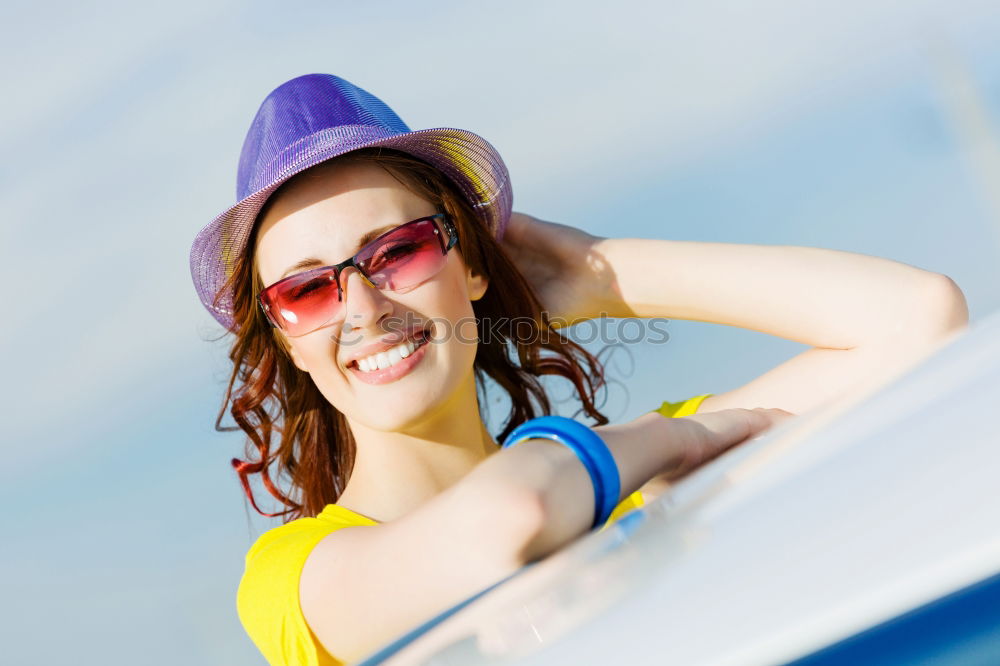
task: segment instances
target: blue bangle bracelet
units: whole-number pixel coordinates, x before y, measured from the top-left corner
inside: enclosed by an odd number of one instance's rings
[[[603,440],[592,429],[566,417],[556,416],[542,416],[527,421],[514,429],[503,443],[502,448],[506,448],[530,438],[541,438],[550,439],[561,443],[572,449],[587,469],[593,483],[595,495],[595,517],[593,528],[607,521],[617,504],[620,491],[620,475],[612,454]]]

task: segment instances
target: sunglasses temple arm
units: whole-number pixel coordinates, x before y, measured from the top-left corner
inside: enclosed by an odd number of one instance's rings
[[[256,299],[258,305],[265,316],[265,318],[271,328],[279,328],[271,316],[268,307],[260,297]]]
[[[452,221],[445,215],[442,220],[445,229],[447,233],[447,241],[445,245],[445,253],[458,243],[458,236],[457,229]]]

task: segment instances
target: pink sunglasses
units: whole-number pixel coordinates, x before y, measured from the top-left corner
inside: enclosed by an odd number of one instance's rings
[[[417,285],[439,272],[445,265],[447,252],[458,242],[457,230],[447,214],[439,213],[402,224],[382,234],[363,247],[352,257],[339,264],[317,268],[284,278],[265,288],[259,295],[259,303],[272,326],[279,328],[291,337],[301,336],[316,330],[333,320],[342,312],[343,302],[340,275],[349,266],[354,267],[372,287],[397,292]]]

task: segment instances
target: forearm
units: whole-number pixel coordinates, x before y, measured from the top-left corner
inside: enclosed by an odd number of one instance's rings
[[[602,300],[597,306],[611,316],[659,317],[714,322],[763,332],[817,347],[848,350],[868,343],[941,333],[968,321],[968,312],[960,290],[947,277],[884,258],[821,248],[614,238],[598,241],[591,250],[598,257],[594,263],[603,267]]]
[[[470,482],[502,486],[515,498],[535,498],[536,508],[526,512],[537,519],[523,523],[517,558],[526,563],[552,552],[589,529],[594,521],[595,503],[594,490],[589,474],[574,452],[565,445],[546,439],[529,439],[492,456],[469,477]],[[620,501],[638,489],[655,475],[684,465],[701,444],[698,440],[699,432],[695,425],[682,419],[668,419],[656,414],[647,414],[628,423],[595,428],[610,450],[618,467],[621,484]],[[522,506],[528,503],[518,500]]]

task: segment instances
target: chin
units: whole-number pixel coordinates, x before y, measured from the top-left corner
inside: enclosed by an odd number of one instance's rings
[[[389,384],[364,386],[354,391],[350,399],[346,403],[351,406],[344,410],[349,420],[358,422],[371,429],[388,432],[407,430],[418,424],[439,409],[446,401],[446,396],[450,394],[446,386],[430,386],[425,382],[400,380]],[[346,401],[331,400],[331,405],[345,404]]]
[[[366,405],[356,413],[356,419],[371,429],[386,432],[403,432],[416,428],[435,411],[440,401],[431,398],[426,393],[419,395],[419,400],[403,398],[398,400],[388,400],[378,405]]]

